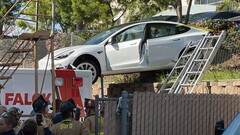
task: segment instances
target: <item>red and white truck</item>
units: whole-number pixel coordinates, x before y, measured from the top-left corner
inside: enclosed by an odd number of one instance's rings
[[[0,92],[1,104],[6,106],[8,108],[15,106],[23,110],[23,115],[29,115],[33,109],[32,108],[32,104],[35,93],[35,69],[30,69],[18,68],[11,78]],[[83,108],[85,98],[92,99],[92,72],[87,70],[82,70],[60,69],[55,70],[56,79],[55,77],[56,91],[56,95],[55,97],[60,99],[64,101],[70,98],[73,98],[77,106]],[[43,71],[45,70],[38,70],[38,91],[42,94],[44,98],[52,103],[52,74],[51,70]],[[81,109],[81,114],[83,114],[84,109]],[[13,70],[15,69],[9,69],[9,73]],[[43,78],[45,78],[44,80],[43,82]],[[1,84],[1,79],[0,82]]]

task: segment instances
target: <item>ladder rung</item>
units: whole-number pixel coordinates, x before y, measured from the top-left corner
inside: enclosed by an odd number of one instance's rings
[[[182,87],[190,87],[194,85],[195,84],[181,84]]]
[[[196,59],[198,60],[194,60],[194,62],[206,62],[208,60],[206,59]]]
[[[37,31],[34,33],[22,33],[18,38],[18,39],[23,40],[27,40],[40,39],[38,38],[45,39],[49,39],[50,35],[50,31],[46,31],[42,30],[44,31]]]
[[[19,35],[18,39],[23,40],[27,40],[32,37],[33,34],[31,33],[21,33],[23,34]]]
[[[215,38],[215,39],[220,37],[218,36],[207,36],[206,39]]]
[[[0,66],[17,66],[21,63],[0,63]]]
[[[190,71],[186,73],[190,74],[200,74],[202,72],[200,71]]]
[[[21,53],[30,52],[32,50],[30,49],[14,49],[7,51],[10,53]]]
[[[196,45],[190,45],[189,48],[196,48],[198,44],[194,44]]]
[[[9,76],[0,76],[0,80],[12,79],[11,78],[13,77]]]
[[[190,57],[192,54],[186,54],[188,55],[183,55],[182,58]]]
[[[170,88],[165,88],[167,89],[161,90],[161,93],[165,93],[166,91],[166,93],[170,91]]]
[[[179,69],[184,67],[184,65],[179,66],[175,67],[175,69]]]
[[[202,48],[198,48],[201,50],[211,50],[215,48],[213,47],[206,47]]]

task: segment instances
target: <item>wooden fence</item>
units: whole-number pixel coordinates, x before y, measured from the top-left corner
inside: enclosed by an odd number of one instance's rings
[[[236,95],[193,94],[186,95],[180,94],[179,95],[161,94],[158,95],[154,93],[148,92],[135,92],[132,103],[130,105],[132,112],[132,124],[129,125],[130,129],[132,135],[214,135],[214,129],[216,121],[221,118],[225,121],[225,128],[240,110],[240,96]],[[105,135],[121,135],[121,123],[120,118],[116,116],[117,102],[107,102],[105,108]]]

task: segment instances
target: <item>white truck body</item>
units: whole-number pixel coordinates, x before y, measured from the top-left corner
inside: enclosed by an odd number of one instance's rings
[[[32,110],[32,105],[33,99],[35,92],[35,69],[28,69],[18,68],[11,78],[0,92],[1,104],[6,106],[8,108],[13,107],[17,107],[23,110],[23,115],[29,115],[33,109]],[[70,98],[73,98],[77,106],[83,108],[84,99],[87,98],[92,99],[92,75],[91,71],[83,70],[65,70],[61,69],[59,70],[55,70],[56,80],[55,82],[60,86],[56,87],[56,98],[60,98],[63,102],[64,101]],[[51,70],[46,70],[46,75],[44,70],[38,70],[38,92],[43,95],[44,98],[52,103],[52,74]],[[10,74],[14,69],[9,69],[6,75]],[[77,82],[74,81],[76,80],[81,83],[77,85],[73,84]],[[45,79],[43,82],[44,74],[45,74]],[[1,85],[2,84],[3,80],[0,80]],[[82,113],[84,113],[83,110],[82,108]],[[42,88],[42,93],[41,91]]]

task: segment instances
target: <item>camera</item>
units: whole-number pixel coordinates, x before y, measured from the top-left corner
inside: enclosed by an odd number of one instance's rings
[[[36,117],[37,125],[40,126],[41,126],[41,122],[43,122],[42,118],[42,114],[37,114]]]
[[[75,120],[79,121],[80,117],[80,113],[81,109],[77,107],[77,108],[74,109],[75,116],[74,114],[75,117]]]

